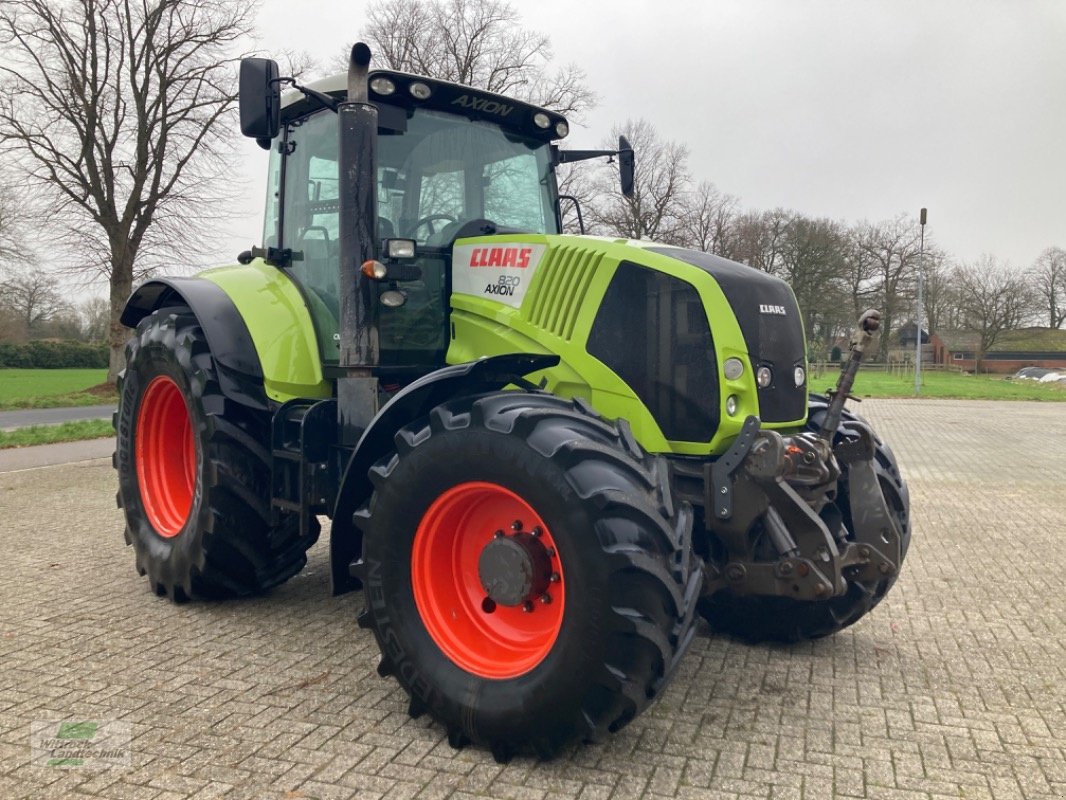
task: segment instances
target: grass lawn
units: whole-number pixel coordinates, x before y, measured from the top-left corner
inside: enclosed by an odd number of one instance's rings
[[[952,372],[931,371],[922,374],[921,398],[981,399],[1000,400],[1034,400],[1066,402],[1066,387],[1021,380],[1008,380],[1000,376],[973,376]],[[860,369],[852,394],[858,397],[914,397],[914,371],[903,375]],[[834,370],[826,370],[818,377],[810,379],[812,390],[821,391],[834,384],[838,373]]]
[[[114,431],[110,420],[89,420],[61,423],[63,424],[34,426],[8,432],[0,431],[0,449],[101,438],[109,438],[114,436]]]
[[[95,388],[106,381],[107,369],[0,369],[0,410],[101,405],[116,401],[117,397],[114,392]],[[94,391],[88,392],[91,387]]]

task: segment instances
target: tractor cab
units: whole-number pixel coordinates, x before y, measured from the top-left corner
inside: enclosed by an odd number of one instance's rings
[[[379,364],[383,373],[416,374],[443,366],[448,342],[448,307],[451,249],[457,238],[512,233],[554,234],[561,229],[551,141],[567,133],[567,123],[561,116],[520,102],[465,87],[394,72],[376,71],[369,75],[369,101],[377,108],[376,235],[373,250],[386,272],[368,287],[371,321],[378,332]],[[340,230],[339,126],[328,101],[343,97],[347,86],[341,75],[282,95],[277,136],[259,142],[271,150],[263,242],[272,262],[298,280],[311,310],[323,363],[337,365],[340,352]]]

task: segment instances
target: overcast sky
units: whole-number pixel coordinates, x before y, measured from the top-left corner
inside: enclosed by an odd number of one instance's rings
[[[928,234],[961,261],[987,254],[1027,267],[1046,246],[1066,246],[1066,2],[1062,0],[929,0],[914,2],[903,0],[611,0],[523,0],[515,3],[528,26],[550,34],[557,64],[574,62],[584,69],[600,103],[569,136],[571,147],[596,146],[615,123],[641,116],[653,122],[662,136],[688,144],[692,175],[739,197],[745,209],[785,208],[846,221],[879,220],[929,207]],[[365,20],[365,0],[262,0],[258,31],[262,55],[303,49],[328,64],[355,39]],[[234,247],[260,241],[265,157],[249,139],[242,146],[254,201],[233,226]]]

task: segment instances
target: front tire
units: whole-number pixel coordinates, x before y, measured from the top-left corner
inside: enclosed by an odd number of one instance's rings
[[[361,572],[368,604],[359,623],[372,629],[383,654],[379,672],[394,675],[411,697],[411,715],[427,712],[444,726],[454,747],[471,741],[489,747],[499,761],[526,749],[548,758],[576,739],[594,740],[627,724],[661,692],[691,639],[700,578],[691,550],[691,509],[673,506],[663,463],[644,454],[629,433],[596,417],[586,406],[549,395],[503,392],[445,403],[395,435],[397,450],[370,470],[375,493],[355,517],[364,534]]]
[[[119,479],[118,501],[126,516],[125,541],[135,549],[137,571],[147,577],[153,592],[177,602],[196,597],[250,596],[278,585],[300,571],[318,534],[300,538],[298,520],[290,514],[276,528],[270,525],[270,489],[269,414],[228,401],[220,392],[216,365],[197,319],[186,306],[159,309],[142,320],[126,348],[127,365],[118,382],[120,402],[115,421],[117,440],[115,463]]]
[[[874,469],[887,504],[900,530],[901,557],[896,573],[874,582],[847,581],[847,590],[843,595],[820,601],[801,601],[786,597],[736,596],[725,590],[700,601],[700,611],[713,629],[752,642],[767,641],[794,642],[832,635],[860,620],[884,598],[897,579],[910,543],[909,494],[892,450],[875,435]],[[843,466],[837,500],[824,513],[835,513],[849,531],[849,538],[854,538],[847,478],[847,467]],[[823,395],[811,395],[808,430],[816,432],[820,427],[829,402]],[[844,410],[835,442],[848,436],[849,428],[860,425],[869,426],[863,418]]]

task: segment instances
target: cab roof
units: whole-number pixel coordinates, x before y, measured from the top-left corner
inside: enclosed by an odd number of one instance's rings
[[[563,139],[570,130],[566,118],[556,112],[512,98],[463,85],[390,70],[374,70],[368,75],[368,93],[370,101],[380,109],[384,106],[404,109],[408,116],[415,108],[427,108],[488,122],[519,132],[531,138],[549,141]],[[281,120],[282,124],[321,108],[320,102],[295,90],[287,90],[282,95]],[[347,76],[342,72],[307,84],[308,88],[343,100],[347,94]]]

